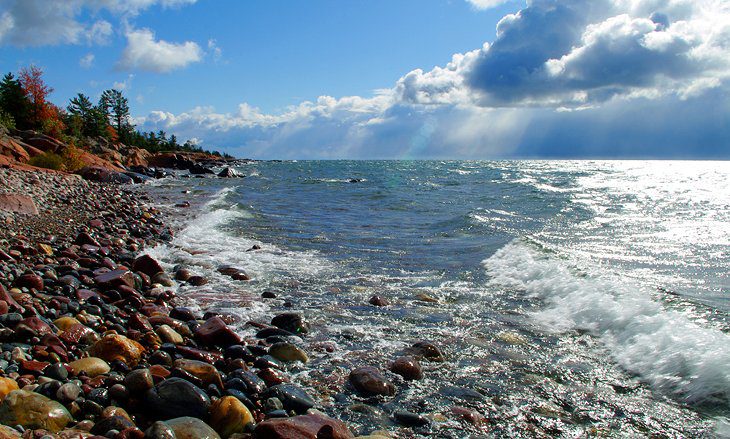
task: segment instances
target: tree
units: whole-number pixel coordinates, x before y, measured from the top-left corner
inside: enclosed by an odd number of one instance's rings
[[[60,137],[65,127],[61,119],[61,112],[59,108],[47,101],[47,97],[54,89],[45,84],[42,78],[43,70],[32,64],[30,67],[21,69],[19,75],[19,81],[27,98],[30,102],[29,121],[30,128],[38,129],[45,133],[54,137]]]
[[[130,136],[134,127],[129,123],[129,108],[127,98],[123,96],[121,91],[114,89],[110,89],[103,92],[99,103],[99,107],[104,113],[113,127],[114,127],[121,140],[126,141]]]
[[[0,110],[1,110],[12,117],[17,128],[20,129],[26,129],[30,128],[29,123],[30,102],[26,96],[25,92],[19,81],[15,79],[12,73],[7,73],[0,83]]]
[[[107,117],[102,109],[93,105],[90,99],[80,92],[75,98],[71,99],[67,109],[70,114],[74,117],[79,117],[81,124],[81,133],[85,136],[95,137],[97,136],[108,137],[109,134],[107,129],[108,123]]]

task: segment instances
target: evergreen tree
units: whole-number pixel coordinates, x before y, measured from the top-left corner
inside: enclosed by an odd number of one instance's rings
[[[121,141],[125,142],[131,139],[131,134],[133,130],[133,126],[129,122],[129,108],[127,98],[123,96],[122,92],[114,89],[110,89],[103,92],[99,103],[99,108],[103,110],[109,121],[116,130]]]
[[[106,129],[108,122],[102,109],[93,105],[90,99],[80,92],[75,98],[71,99],[67,109],[72,116],[77,116],[81,122],[81,133],[85,136],[95,137],[100,136],[105,137],[109,134]]]
[[[30,103],[19,81],[15,78],[11,72],[5,75],[0,83],[0,110],[2,110],[13,118],[18,129],[26,129],[30,128],[29,115],[30,107]]]

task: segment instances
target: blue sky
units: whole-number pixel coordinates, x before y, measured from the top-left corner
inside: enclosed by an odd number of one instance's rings
[[[46,81],[56,89],[51,99],[62,107],[79,91],[96,98],[106,88],[119,88],[128,96],[136,124],[141,130],[162,130],[241,157],[272,158],[488,158],[523,157],[730,158],[730,6],[723,0],[315,0],[311,1],[169,0],[0,0],[0,68],[5,73],[33,63],[44,68]]]

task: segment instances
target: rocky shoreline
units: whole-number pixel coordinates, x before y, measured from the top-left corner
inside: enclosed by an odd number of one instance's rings
[[[269,323],[246,322],[257,330],[256,338],[244,340],[227,325],[234,322],[233,316],[211,312],[199,313],[176,304],[175,284],[202,285],[207,280],[179,266],[167,274],[156,260],[142,253],[144,249],[172,239],[173,231],[165,225],[165,215],[151,205],[149,195],[130,186],[91,182],[67,174],[0,169],[0,341],[2,348],[0,362],[0,437],[213,438],[354,438],[347,425],[318,411],[318,402],[288,379],[286,362],[307,362],[308,356],[294,341],[307,335],[309,325],[302,315],[290,312],[273,315]],[[353,391],[365,396],[392,395],[395,387],[375,368],[365,367],[353,370],[348,380]],[[421,342],[413,347],[414,356],[395,360],[390,369],[409,380],[423,376],[417,359],[444,360],[436,346]],[[404,411],[395,415],[403,425],[427,425],[428,419]],[[249,279],[241,269],[220,266],[219,272],[243,283]],[[387,432],[373,432],[369,437],[391,437]]]

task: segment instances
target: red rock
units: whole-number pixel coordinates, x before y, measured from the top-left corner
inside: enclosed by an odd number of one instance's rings
[[[66,146],[61,142],[51,137],[39,134],[35,137],[25,138],[24,137],[25,143],[42,151],[47,152],[56,152]]]
[[[208,351],[203,350],[186,346],[177,346],[177,352],[185,358],[208,362],[212,364],[218,361],[223,360],[224,357],[221,353]]]
[[[0,286],[0,300],[4,301],[8,305],[10,309],[17,311],[23,311],[23,309],[15,300],[5,289],[1,283]]]
[[[49,333],[53,332],[50,326],[46,323],[36,316],[31,316],[20,321],[15,329],[17,333],[24,330],[30,331],[34,333],[39,336]]]
[[[150,317],[157,315],[169,315],[169,308],[163,305],[157,305],[148,303],[138,310],[147,316]]]
[[[156,383],[165,379],[172,373],[163,366],[159,365],[152,365],[148,368],[153,378]]]
[[[100,245],[97,240],[96,240],[87,233],[83,232],[78,234],[74,242],[74,243],[80,246],[81,246],[85,244],[91,245],[96,247],[100,247]]]
[[[11,157],[15,160],[25,163],[30,160],[31,156],[27,150],[24,146],[30,146],[5,136],[0,136],[0,155]]]
[[[30,196],[17,194],[0,194],[0,210],[30,215],[37,215],[39,212],[33,200]]]
[[[135,313],[130,316],[128,322],[131,327],[140,331],[144,331],[145,332],[154,330],[148,319],[142,315]]]
[[[43,280],[40,276],[33,274],[25,274],[16,279],[14,283],[16,287],[21,288],[26,287],[24,288],[33,289],[39,291],[43,290],[44,285]]]
[[[0,315],[3,315],[8,313],[9,309],[8,303],[0,299]]]
[[[195,336],[203,343],[209,345],[215,345],[225,347],[235,344],[240,344],[241,340],[239,336],[232,331],[220,317],[216,316],[209,319],[195,330]]]
[[[134,271],[138,271],[144,273],[149,276],[153,276],[158,273],[163,272],[163,270],[159,263],[149,255],[143,255],[134,260],[132,267]]]
[[[367,395],[379,395],[390,396],[395,394],[395,386],[382,375],[378,369],[370,366],[366,366],[352,370],[349,376],[349,381],[357,391]]]
[[[388,300],[381,296],[375,295],[369,299],[369,303],[375,306],[379,306],[380,307],[389,305],[389,304]]]
[[[288,383],[289,379],[281,372],[271,368],[266,368],[259,371],[257,375],[266,383],[267,387],[272,387],[272,386],[284,383]]]
[[[105,288],[114,288],[123,285],[133,288],[135,284],[135,279],[133,274],[131,271],[124,269],[117,269],[96,275],[94,280],[98,286]]]
[[[72,326],[65,331],[59,334],[59,338],[70,345],[74,345],[78,343],[82,340],[85,340],[95,332],[90,328],[82,324],[78,323]]]
[[[32,360],[21,361],[21,371],[35,375],[40,375],[50,363]]]
[[[318,439],[322,438],[333,439],[350,439],[354,437],[345,424],[338,420],[330,418],[320,414],[310,414],[287,418],[271,419],[262,422],[257,425],[253,434],[253,439]]]
[[[390,366],[390,370],[395,373],[402,376],[406,380],[418,380],[423,378],[423,372],[420,364],[415,358],[406,356],[397,358]]]
[[[80,289],[76,291],[75,295],[78,301],[85,301],[93,297],[99,297],[99,296],[95,291],[86,289]]]
[[[9,254],[2,250],[0,250],[0,261],[14,261],[14,258],[9,255]]]
[[[459,418],[472,424],[477,425],[484,422],[485,420],[484,416],[474,410],[467,408],[459,406],[454,406],[451,410],[452,413]]]

